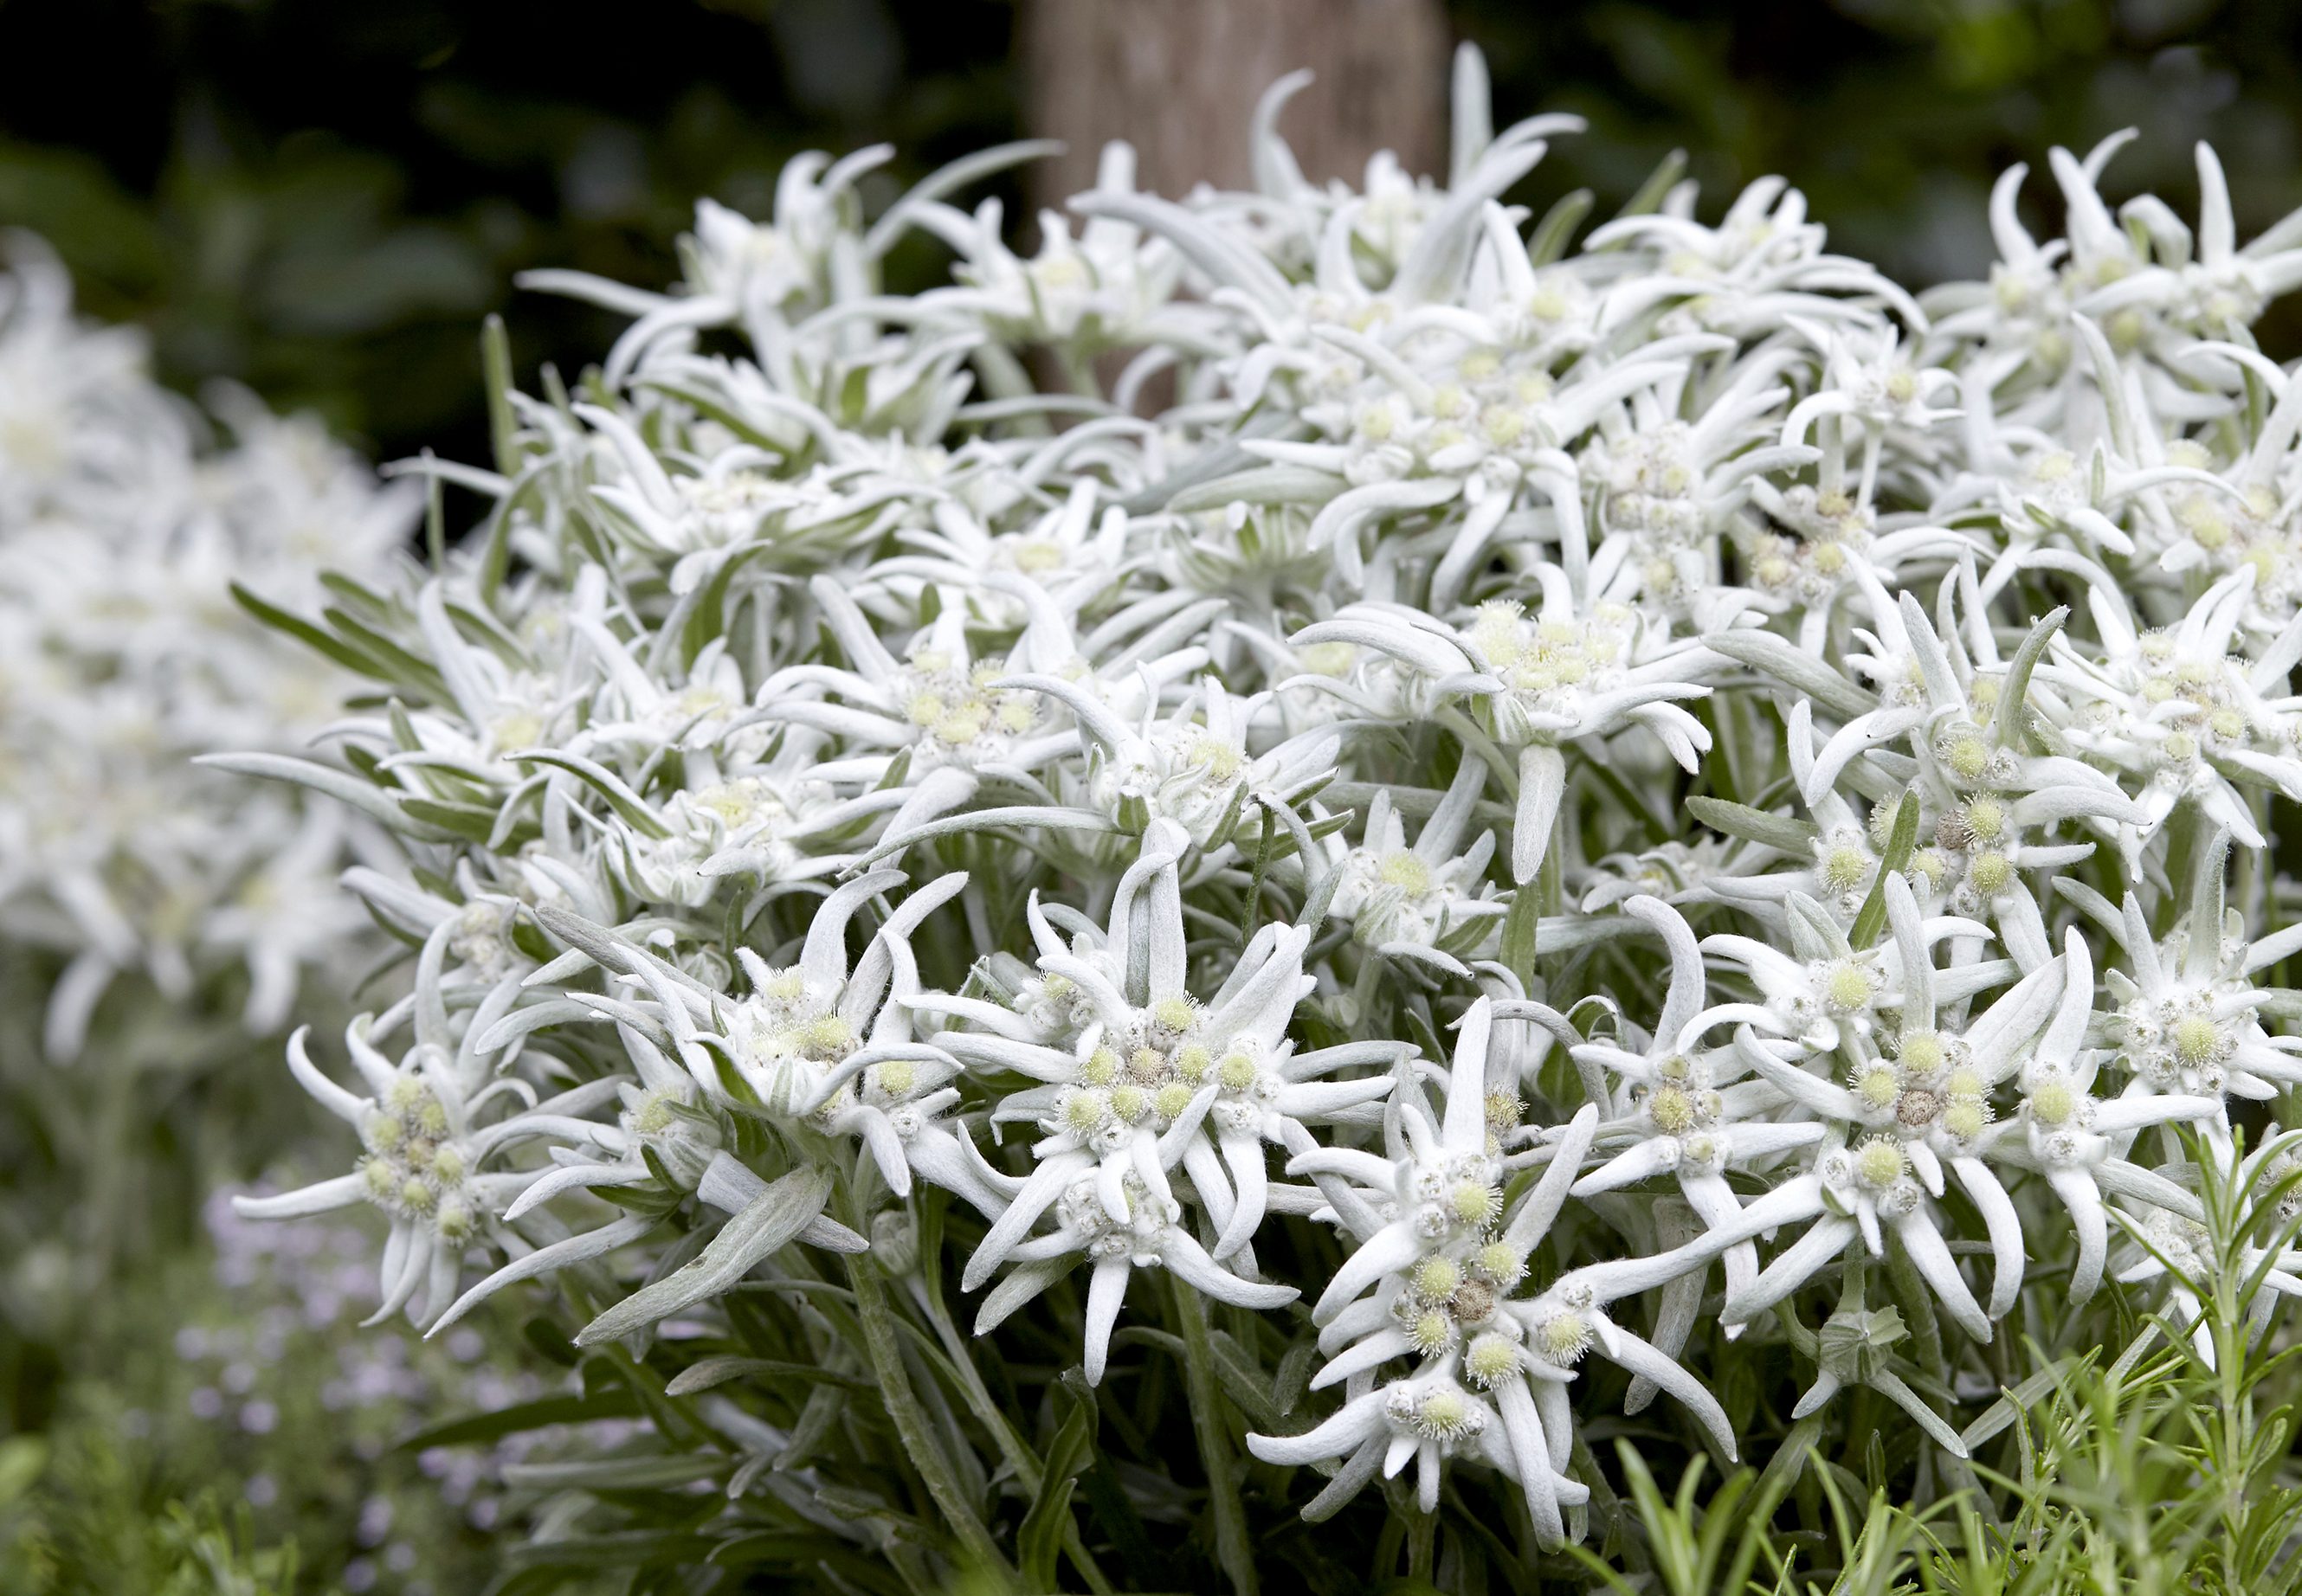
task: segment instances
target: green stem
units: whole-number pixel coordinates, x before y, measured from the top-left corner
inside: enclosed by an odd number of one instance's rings
[[[1433,1578],[1437,1514],[1417,1511],[1412,1515],[1407,1523],[1408,1576],[1410,1582],[1429,1585]]]
[[[879,1387],[879,1394],[908,1455],[938,1509],[957,1534],[969,1557],[1005,1590],[1019,1589],[1018,1577],[968,1500],[912,1388],[878,1264],[865,1254],[849,1256],[845,1260],[868,1354]]]
[[[1654,1565],[1643,1537],[1632,1531],[1622,1501],[1609,1484],[1585,1438],[1578,1433],[1573,1440],[1570,1455],[1575,1475],[1590,1489],[1588,1509],[1600,1545],[1608,1545],[1610,1536],[1633,1575],[1651,1575]]]
[[[1234,1458],[1214,1368],[1204,1305],[1191,1287],[1169,1277],[1185,1353],[1187,1394],[1203,1466],[1206,1474],[1219,1559],[1238,1596],[1257,1596],[1255,1557],[1238,1484]]]
[[[1036,1498],[1045,1472],[1042,1462],[1015,1430],[984,1382],[939,1294],[931,1283],[926,1292],[928,1313],[962,1385],[969,1407],[991,1434],[1004,1458],[1024,1491]],[[1074,1517],[1066,1520],[1063,1545],[1068,1556],[1095,1596],[1112,1596],[1115,1589],[1087,1548]],[[932,1272],[937,1265],[936,1260],[922,1258],[922,1268]]]
[[[1795,1485],[1810,1462],[1810,1455],[1822,1434],[1824,1420],[1816,1413],[1796,1422],[1788,1432],[1762,1472],[1752,1496],[1752,1516],[1763,1526],[1770,1525],[1779,1504]]]
[[[1911,1330],[1917,1363],[1946,1385],[1951,1382],[1938,1321],[1928,1289],[1899,1235],[1893,1235],[1888,1247],[1887,1271],[1890,1286]]]

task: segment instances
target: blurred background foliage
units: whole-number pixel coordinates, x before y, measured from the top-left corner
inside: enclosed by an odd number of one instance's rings
[[[512,290],[514,272],[549,263],[652,283],[672,273],[671,243],[702,194],[762,214],[779,164],[800,149],[895,142],[889,187],[969,148],[1025,131],[1014,0],[673,0],[580,7],[505,0],[0,0],[0,222],[46,233],[76,270],[89,310],[148,324],[167,379],[188,387],[219,374],[246,382],[279,407],[310,407],[387,458],[422,448],[479,458],[484,436],[474,328],[487,310],[506,311],[523,369],[546,359],[578,370],[612,334],[595,311]],[[2113,167],[2113,192],[2152,187],[2181,207],[2195,198],[2189,145],[2205,136],[2221,147],[2248,232],[2302,201],[2302,8],[2284,0],[1697,0],[1676,4],[1451,0],[1451,26],[1488,50],[1502,110],[1573,109],[1592,119],[1592,137],[1561,142],[1530,184],[1548,194],[1587,183],[1605,205],[1627,196],[1668,148],[1685,147],[1714,200],[1752,177],[1779,170],[1805,189],[1836,243],[1918,284],[1984,269],[1987,185],[2003,166],[2135,123],[2145,137]],[[925,248],[894,268],[898,288],[938,268]],[[2042,225],[2054,220],[2043,175],[2031,196]]]
[[[482,315],[511,303],[514,272],[549,263],[652,283],[673,273],[672,241],[703,194],[761,214],[781,164],[798,150],[894,139],[912,171],[1008,136],[1017,115],[1004,61],[1011,8],[973,0],[892,6],[882,0],[752,0],[577,6],[517,0],[14,0],[0,4],[0,223],[44,233],[74,269],[88,311],[149,325],[164,376],[185,386],[218,374],[245,381],[279,408],[309,407],[387,457],[483,439],[475,337]],[[523,295],[513,313],[525,359],[557,358],[571,372],[608,344],[615,324],[580,307]]]

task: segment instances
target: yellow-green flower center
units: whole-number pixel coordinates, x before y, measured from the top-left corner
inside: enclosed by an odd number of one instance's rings
[[[1482,1229],[1491,1221],[1495,1214],[1496,1194],[1491,1187],[1475,1181],[1463,1181],[1457,1185],[1450,1195],[1449,1204],[1458,1221],[1466,1226]]]
[[[1691,1095],[1682,1087],[1668,1085],[1658,1088],[1650,1100],[1649,1108],[1651,1118],[1659,1130],[1668,1135],[1682,1134],[1697,1121],[1697,1111]]]
[[[1863,1008],[1870,1002],[1873,993],[1873,984],[1869,973],[1856,963],[1842,961],[1833,965],[1825,976],[1823,995],[1827,1004],[1836,1012],[1849,1012]]]
[[[1973,861],[1970,869],[1970,879],[1977,891],[1986,896],[1995,896],[2006,889],[2012,878],[2012,868],[2004,855],[1995,853],[1989,853],[1979,855]]]
[[[1894,1071],[1885,1065],[1874,1065],[1863,1071],[1856,1081],[1854,1088],[1857,1096],[1866,1108],[1875,1113],[1883,1112],[1894,1105],[1900,1089],[1899,1080]]]
[[[1561,1313],[1544,1321],[1536,1331],[1538,1346],[1547,1359],[1558,1364],[1571,1363],[1578,1359],[1589,1347],[1593,1335],[1589,1323],[1577,1314]]]
[[[1821,874],[1825,884],[1833,890],[1846,891],[1857,886],[1863,881],[1869,868],[1869,859],[1862,850],[1850,844],[1843,844],[1829,849],[1823,859]]]
[[[1410,896],[1420,896],[1429,893],[1432,884],[1432,873],[1427,864],[1414,853],[1402,851],[1388,854],[1380,862],[1376,873],[1377,880],[1385,886],[1396,887]]]
[[[2206,1062],[2214,1056],[2220,1040],[2218,1029],[2212,1020],[2203,1015],[2192,1014],[2179,1021],[2172,1029],[2172,1038],[2176,1055],[2186,1064],[2194,1066]]]
[[[1981,1098],[1962,1096],[1951,1099],[1942,1114],[1942,1125],[1948,1134],[1962,1141],[1971,1139],[1980,1134],[1988,1122],[1989,1115],[1987,1106]]]
[[[2077,1109],[2077,1096],[2066,1082],[2057,1079],[2048,1079],[2038,1084],[2030,1094],[2029,1105],[2032,1118],[2039,1123],[2052,1127],[2060,1127],[2070,1121]]]
[[[1441,1256],[1426,1258],[1416,1267],[1411,1281],[1416,1295],[1425,1301],[1440,1301],[1450,1297],[1461,1282],[1461,1270],[1452,1259]]]
[[[1474,1264],[1483,1276],[1506,1289],[1518,1281],[1525,1273],[1525,1259],[1507,1243],[1499,1240],[1484,1244],[1472,1256]]]
[[[1460,1393],[1442,1389],[1432,1392],[1424,1399],[1418,1412],[1419,1421],[1425,1429],[1441,1435],[1456,1433],[1465,1427],[1471,1416],[1467,1400]]]
[[[1474,1338],[1465,1354],[1464,1367],[1472,1378],[1483,1385],[1491,1385],[1517,1371],[1519,1365],[1519,1349],[1505,1336],[1491,1331]]]
[[[1907,1170],[1907,1155],[1899,1143],[1889,1138],[1880,1137],[1869,1139],[1858,1149],[1854,1160],[1855,1172],[1863,1184],[1875,1189],[1884,1189],[1901,1179]]]
[[[1954,777],[1962,782],[1976,781],[1988,766],[1988,749],[1978,736],[1967,735],[1955,738],[1945,751],[1945,760]]]
[[[1155,1022],[1171,1031],[1180,1032],[1190,1029],[1196,1018],[1195,1006],[1186,998],[1172,996],[1160,1000],[1153,1005],[1151,1012]]]
[[[1434,1308],[1423,1313],[1416,1317],[1410,1331],[1410,1338],[1418,1351],[1428,1355],[1444,1348],[1452,1338],[1452,1322],[1446,1315]]]

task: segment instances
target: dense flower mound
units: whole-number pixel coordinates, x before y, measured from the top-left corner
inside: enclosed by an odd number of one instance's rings
[[[275,418],[243,391],[219,387],[204,414],[158,387],[133,329],[91,327],[73,316],[69,278],[37,239],[12,236],[0,271],[0,939],[62,959],[46,1012],[46,1052],[60,1061],[80,1051],[94,1012],[122,973],[139,974],[179,1006],[216,981],[236,982],[249,1029],[273,1033],[292,1013],[306,965],[326,966],[325,986],[349,985],[369,946],[366,914],[331,889],[348,857],[382,836],[337,803],[301,802],[292,788],[194,769],[192,757],[219,748],[296,749],[325,727],[357,679],[268,629],[252,612],[270,604],[311,610],[337,589],[373,577],[412,531],[421,495],[409,483],[390,490],[309,418]]]
[[[1537,219],[1508,201],[1572,117],[1492,127],[1480,63],[1465,55],[1446,182],[1375,164],[1364,191],[1304,181],[1265,105],[1254,193],[1140,194],[1123,147],[1026,256],[964,186],[1036,150],[991,150],[870,214],[863,180],[886,152],[794,163],[767,222],[703,205],[673,292],[548,273],[533,282],[631,317],[598,370],[522,394],[495,354],[496,459],[435,470],[487,508],[460,543],[356,590],[308,624],[374,676],[315,758],[222,760],[342,796],[405,850],[346,882],[410,953],[412,990],[291,1067],[349,1128],[338,1178],[249,1207],[279,1215],[367,1204],[390,1215],[382,1300],[430,1327],[555,1270],[605,1302],[584,1346],[734,1323],[732,1289],[755,1270],[802,1289],[844,1254],[875,1382],[897,1391],[903,1363],[876,1279],[919,1277],[931,1233],[988,1332],[1017,1315],[1074,1315],[1086,1383],[1163,1294],[1299,1337],[1310,1399],[1258,1421],[1255,1457],[1321,1470],[1314,1516],[1402,1471],[1426,1512],[1458,1474],[1499,1476],[1551,1546],[1588,1522],[1593,1363],[1627,1372],[1632,1408],[1731,1459],[1738,1432],[1695,1348],[1784,1326],[1815,1371],[1801,1418],[1860,1383],[1962,1458],[1954,1407],[2002,1383],[1990,1347],[2019,1302],[2130,1289],[2136,1311],[2195,1316],[2200,1275],[2238,1264],[2297,1293],[2296,1255],[2214,1259],[2200,1222],[2203,1164],[2276,1175],[2259,1107],[2302,1080],[2287,973],[2302,939],[2268,840],[2302,790],[2302,385],[2248,340],[2264,305],[2302,281],[2302,218],[2241,248],[2211,150],[2196,229],[2148,197],[2111,210],[2096,188],[2121,140],[2051,162],[2068,236],[2041,243],[2018,220],[2021,168],[1997,188],[1992,278],[1914,296],[1840,255],[1782,180],[1755,182],[1706,224],[1692,186],[1664,181],[1595,229],[1575,197]],[[881,290],[879,262],[907,231],[951,248],[950,281],[910,298]]]

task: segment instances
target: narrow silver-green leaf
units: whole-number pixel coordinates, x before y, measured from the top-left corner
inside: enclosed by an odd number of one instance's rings
[[[1706,635],[1703,645],[1801,693],[1836,714],[1850,718],[1878,708],[1877,698],[1787,639],[1757,629],[1742,629]]]
[[[1905,793],[1896,811],[1885,855],[1872,886],[1858,913],[1848,938],[1852,947],[1858,953],[1875,944],[1884,927],[1886,914],[1885,885],[1888,876],[1906,869],[1915,847],[1920,817],[1920,803],[1916,792]]]
[[[591,1345],[630,1335],[694,1304],[725,1293],[764,1259],[794,1239],[820,1212],[833,1187],[829,1172],[811,1165],[790,1172],[771,1184],[724,1226],[698,1256],[676,1272],[645,1287],[600,1315],[576,1335],[577,1345]]]
[[[521,764],[545,764],[567,771],[601,794],[621,818],[650,837],[660,840],[670,836],[669,830],[645,800],[612,772],[587,758],[562,751],[540,748],[518,751],[506,756]]]
[[[1688,811],[1705,825],[1723,834],[1802,856],[1819,834],[1819,828],[1812,822],[1756,809],[1738,802],[1705,796],[1691,796],[1685,801]]]
[[[1298,466],[1272,465],[1238,472],[1182,488],[1165,507],[1179,515],[1219,510],[1235,501],[1266,504],[1286,503],[1323,505],[1346,490],[1349,484],[1343,478],[1323,471]]]
[[[409,816],[386,790],[342,770],[291,756],[258,752],[205,755],[194,762],[243,776],[296,783],[340,800],[396,831],[422,842],[457,841],[457,833]]]
[[[2031,746],[2025,705],[2028,686],[2034,668],[2054,634],[2064,624],[2071,611],[2068,606],[2061,606],[2037,622],[2020,647],[2004,677],[1994,718],[1995,740],[2003,746],[2027,749]]]

